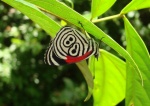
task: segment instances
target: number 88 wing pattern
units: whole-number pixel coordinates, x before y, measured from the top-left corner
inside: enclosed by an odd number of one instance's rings
[[[97,58],[98,58],[99,54],[99,47],[97,43],[98,42],[95,42],[93,38],[89,39],[83,34],[77,30],[74,29],[70,27],[64,27],[60,29],[60,30],[57,34],[55,38],[51,41],[49,46],[47,50],[46,51],[44,58],[45,63],[49,64],[50,65],[54,65],[58,66],[59,65],[75,63],[86,59],[93,55]]]

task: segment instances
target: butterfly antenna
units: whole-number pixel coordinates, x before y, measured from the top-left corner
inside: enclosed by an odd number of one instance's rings
[[[101,44],[102,43],[102,39],[106,37],[102,37],[100,40],[99,45],[99,49]]]
[[[77,23],[79,23],[84,30],[85,30],[82,23],[80,21]]]
[[[85,33],[87,39],[89,39],[90,36],[88,34],[84,28],[83,25],[80,21],[78,21],[78,25],[79,23],[80,25],[84,30],[84,34]]]

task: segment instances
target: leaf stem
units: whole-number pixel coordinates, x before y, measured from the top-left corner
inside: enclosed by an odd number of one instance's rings
[[[98,22],[110,20],[115,18],[119,18],[122,17],[122,14],[119,14],[115,15],[103,18],[91,21],[94,23],[97,23]]]

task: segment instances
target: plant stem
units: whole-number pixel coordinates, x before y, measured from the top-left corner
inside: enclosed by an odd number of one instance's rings
[[[103,18],[91,21],[94,23],[97,23],[98,22],[110,20],[115,18],[119,18],[122,17],[122,14],[119,14],[115,15]]]

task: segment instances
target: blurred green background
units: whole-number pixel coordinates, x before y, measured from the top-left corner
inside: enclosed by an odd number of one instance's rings
[[[92,106],[93,102],[93,98],[86,102],[83,102],[87,94],[87,86],[85,80],[82,75],[78,68],[75,64],[59,66],[59,67],[45,65],[43,60],[45,51],[48,45],[50,40],[50,36],[43,31],[38,25],[34,23],[26,16],[17,10],[2,2],[0,2],[0,106],[62,106]],[[150,9],[143,9],[143,10],[131,12],[127,14],[127,16],[132,24],[141,36],[145,43],[148,49],[150,50]],[[115,19],[104,22],[98,23],[95,24],[98,26],[105,32],[109,35],[121,45],[125,47],[126,43],[125,41],[124,28],[122,19]],[[83,0],[74,0],[73,2],[75,10],[81,14],[88,16],[90,12],[91,1]],[[118,0],[117,1],[114,6],[108,11],[99,18],[113,15],[118,14],[123,7],[131,1],[128,0],[124,1]],[[102,43],[101,47],[106,50],[115,54],[116,55],[114,51],[106,45]],[[72,5],[66,0],[61,0],[68,5]],[[120,106],[124,106],[124,101],[123,101],[117,105]],[[53,19],[59,22],[57,18]]]

